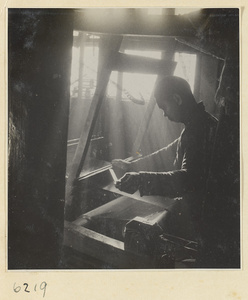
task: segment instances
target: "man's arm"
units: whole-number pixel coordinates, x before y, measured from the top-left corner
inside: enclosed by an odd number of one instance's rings
[[[116,167],[123,169],[125,171],[137,172],[138,171],[160,171],[173,170],[174,168],[174,161],[176,156],[176,152],[179,138],[178,140],[177,138],[176,140],[167,146],[151,154],[144,157],[139,158],[131,162],[126,161],[117,159],[112,161],[113,166]]]
[[[170,171],[174,169],[174,161],[175,161],[178,142],[179,138],[174,141],[167,146],[144,157],[138,159],[133,162],[132,163],[132,170],[135,171],[167,171],[171,170]]]
[[[205,166],[203,150],[204,145],[203,141],[203,137],[199,138],[191,137],[187,141],[184,151],[181,169],[169,172],[151,172],[127,173],[121,178],[117,187],[124,191],[132,190],[132,192],[139,189],[141,196],[146,195],[156,195],[174,197],[178,197],[188,192],[194,191],[203,187],[205,182]]]

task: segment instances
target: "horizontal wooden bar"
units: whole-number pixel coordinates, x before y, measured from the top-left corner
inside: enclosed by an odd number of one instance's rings
[[[115,61],[112,62],[111,66],[112,70],[116,70],[120,72],[140,73],[145,74],[150,74],[165,75],[174,71],[175,67],[177,63],[173,61],[169,60],[171,61],[156,59],[147,57],[143,57],[136,55],[132,55],[123,53],[119,53]]]
[[[217,46],[212,43],[204,43],[198,39],[193,39],[179,38],[181,39],[176,38],[175,40],[182,45],[186,46],[195,50],[196,53],[200,53],[205,54],[214,58],[224,61],[226,56],[226,48],[225,50],[226,45],[224,45],[224,43],[222,48],[215,47]]]
[[[196,30],[188,19],[180,15],[148,15],[142,16],[141,11],[136,10],[123,10],[122,15],[115,14],[114,10],[98,9],[92,10],[88,9],[75,11],[75,17],[74,28],[75,30],[99,33],[108,33],[126,35],[143,35],[166,36],[196,36]]]
[[[152,268],[153,266],[151,258],[128,252],[124,250],[124,243],[108,237],[78,225],[65,221],[64,240],[64,245],[73,249],[81,253],[107,263],[113,266],[113,267],[133,269],[136,268]]]

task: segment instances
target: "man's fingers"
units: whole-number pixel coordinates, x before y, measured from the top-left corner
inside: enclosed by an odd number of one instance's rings
[[[126,171],[127,170],[128,170],[130,163],[124,160],[118,159],[114,159],[112,162],[113,167],[119,168]]]
[[[128,180],[130,179],[130,176],[126,175],[124,175],[120,180],[116,182],[116,187],[120,189],[121,190],[125,190],[128,184]]]
[[[138,181],[139,175],[136,173],[130,174],[132,173],[127,173],[116,183],[116,187],[122,191],[133,194],[138,188]]]
[[[115,182],[117,183],[115,184],[116,188],[120,189],[121,191],[121,181],[119,180]]]

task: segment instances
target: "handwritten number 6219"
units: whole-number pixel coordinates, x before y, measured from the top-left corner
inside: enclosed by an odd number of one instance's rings
[[[43,291],[43,297],[45,297],[47,284],[44,280],[40,285],[39,287],[41,291],[42,289]],[[19,293],[21,290],[21,286],[16,286],[16,283],[14,283],[13,289],[15,293]],[[30,293],[30,291],[28,287],[29,287],[28,283],[24,283],[23,285],[25,288],[24,287],[24,292],[29,293]],[[37,290],[37,283],[34,288],[35,293]]]

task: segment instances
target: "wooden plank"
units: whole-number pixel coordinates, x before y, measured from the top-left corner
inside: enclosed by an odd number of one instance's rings
[[[173,37],[150,36],[125,36],[122,43],[121,47],[120,52],[124,52],[125,49],[132,50],[141,51],[145,49],[147,50],[145,51],[158,51],[170,49],[171,45],[175,44],[175,39],[178,40],[177,38]],[[177,51],[181,51],[187,53],[194,53],[198,52],[198,51],[186,44],[178,42],[177,45]],[[186,39],[189,41],[187,42],[192,44],[196,43],[197,38],[192,37],[191,39],[190,37]]]
[[[133,194],[131,195],[122,191],[121,191],[115,187],[115,186],[113,182],[108,185],[101,188],[104,190],[109,191],[118,195],[122,196],[126,196],[136,200],[149,203],[153,203],[153,204],[161,207],[165,209],[170,209],[170,207],[174,204],[176,200],[173,198],[166,197],[160,196],[140,196],[139,191],[137,191]]]
[[[115,70],[121,72],[139,73],[144,74],[150,74],[165,75],[170,74],[174,71],[176,64],[177,63],[171,60],[164,60],[145,57],[143,57],[135,55],[131,55],[123,53],[119,53],[115,62],[112,66],[112,70]]]
[[[78,224],[66,222],[66,228],[70,230],[75,231],[79,233],[83,236],[86,237],[93,239],[101,243],[103,243],[112,247],[119,248],[117,249],[124,250],[124,243],[120,241],[114,239],[101,234],[86,228],[81,225],[83,224],[78,225]]]
[[[225,61],[226,54],[225,50],[225,46],[224,44],[222,48],[216,47],[217,46],[213,43],[206,43],[205,40],[203,41],[196,38],[194,39],[190,39],[183,37],[174,39],[183,45],[195,50],[195,52],[199,52],[203,54],[207,55],[222,61]]]
[[[115,9],[110,10],[106,9],[91,9],[78,11],[75,11],[75,19],[74,26],[75,30],[85,31],[99,33],[106,33],[134,35],[141,35],[148,36],[146,35],[161,36],[197,36],[197,30],[190,21],[189,18],[179,15],[152,15],[142,14],[141,9],[122,9],[122,14],[121,16],[117,14]]]
[[[79,61],[79,65],[78,88],[78,99],[80,100],[82,99],[83,83],[83,72],[84,64],[83,60],[84,56],[84,46],[85,34],[81,32],[79,34],[79,40],[80,50]]]
[[[65,222],[64,241],[64,245],[68,247],[72,248],[83,254],[89,255],[89,256],[112,265],[113,267],[124,268],[153,268],[152,259],[147,256],[142,256],[134,253],[128,252],[124,250],[124,243],[105,236],[83,227],[74,224],[69,222]]]
[[[73,185],[74,180],[79,176],[86,156],[90,141],[94,128],[101,105],[109,79],[111,71],[108,67],[117,54],[121,44],[122,38],[121,36],[108,35],[103,38],[104,50],[103,56],[104,58],[100,66],[98,75],[98,79],[96,88],[95,93],[93,97],[90,109],[84,126],[79,141],[73,160],[69,173],[66,185],[66,208],[72,205],[72,197],[71,192]]]

